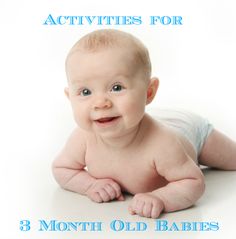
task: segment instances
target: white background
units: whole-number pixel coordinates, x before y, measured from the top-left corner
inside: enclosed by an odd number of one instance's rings
[[[83,34],[102,27],[98,26],[46,26],[42,24],[50,13],[54,16],[64,15],[93,16],[113,15],[142,16],[143,24],[136,26],[119,26],[113,27],[132,33],[143,41],[149,49],[153,66],[153,75],[158,76],[160,80],[160,87],[157,97],[148,110],[157,107],[179,107],[188,109],[209,118],[214,125],[232,138],[236,139],[235,83],[236,79],[236,23],[234,1],[227,0],[169,1],[155,1],[147,0],[138,2],[121,0],[116,2],[105,0],[96,1],[60,0],[56,1],[0,0],[0,73],[1,85],[0,92],[0,110],[1,114],[0,135],[1,150],[0,155],[1,171],[0,175],[1,189],[1,230],[5,238],[24,238],[30,235],[36,238],[37,234],[23,234],[19,230],[19,220],[27,219],[36,220],[42,218],[52,218],[52,206],[56,203],[55,194],[58,190],[50,171],[51,162],[75,125],[73,121],[69,103],[63,93],[66,82],[64,67],[64,60],[69,49]],[[149,26],[148,21],[150,15],[167,16],[183,16],[183,26]],[[61,220],[65,220],[69,214],[65,213]],[[60,234],[60,238],[65,238]]]

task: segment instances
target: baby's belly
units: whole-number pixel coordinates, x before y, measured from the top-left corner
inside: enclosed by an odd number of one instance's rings
[[[130,165],[130,166],[126,165],[126,167],[117,168],[114,170],[108,171],[110,170],[103,169],[105,168],[99,170],[92,166],[88,167],[90,175],[96,178],[108,178],[112,179],[118,183],[121,187],[123,192],[127,192],[132,194],[148,192],[152,191],[164,186],[168,183],[164,178],[160,176],[154,168],[142,167],[141,168]]]
[[[154,177],[148,176],[150,177],[141,177],[139,178],[135,177],[131,177],[128,179],[126,181],[118,178],[116,180],[120,185],[122,187],[122,191],[124,191],[128,192],[132,194],[141,193],[150,192],[164,186],[168,183],[165,179],[159,176]]]

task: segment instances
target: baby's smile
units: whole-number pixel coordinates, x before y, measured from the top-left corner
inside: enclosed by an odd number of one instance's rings
[[[97,125],[100,126],[104,127],[105,126],[111,126],[118,122],[118,120],[122,117],[120,116],[116,116],[112,117],[104,117],[94,120]]]

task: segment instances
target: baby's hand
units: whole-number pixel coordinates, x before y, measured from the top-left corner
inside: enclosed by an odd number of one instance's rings
[[[88,189],[86,192],[86,194],[92,201],[99,202],[97,203],[112,201],[110,200],[116,199],[120,201],[123,201],[124,199],[123,195],[122,195],[120,186],[116,182],[111,179],[97,179]]]
[[[130,214],[137,214],[144,217],[153,218],[158,218],[158,217],[163,210],[164,209],[164,205],[163,201],[159,198],[155,196],[150,193],[139,193],[134,196],[128,209],[129,209]]]

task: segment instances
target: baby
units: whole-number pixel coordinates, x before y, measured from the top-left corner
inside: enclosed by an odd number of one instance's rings
[[[163,212],[170,212],[187,208],[191,206],[200,198],[204,191],[204,178],[199,166],[199,164],[226,170],[236,170],[236,143],[212,127],[208,121],[196,115],[186,112],[179,111],[161,110],[157,113],[156,119],[145,113],[145,106],[151,103],[158,89],[159,81],[157,77],[151,77],[151,65],[147,48],[136,38],[124,31],[108,30],[98,30],[84,36],[71,48],[66,60],[66,69],[68,84],[65,93],[71,103],[75,120],[78,126],[71,135],[63,149],[53,162],[52,170],[55,178],[59,185],[65,189],[87,196],[92,200],[99,203],[114,200],[124,200],[123,192],[127,192],[134,195],[128,209],[131,214],[137,214],[144,217],[156,218]]]

